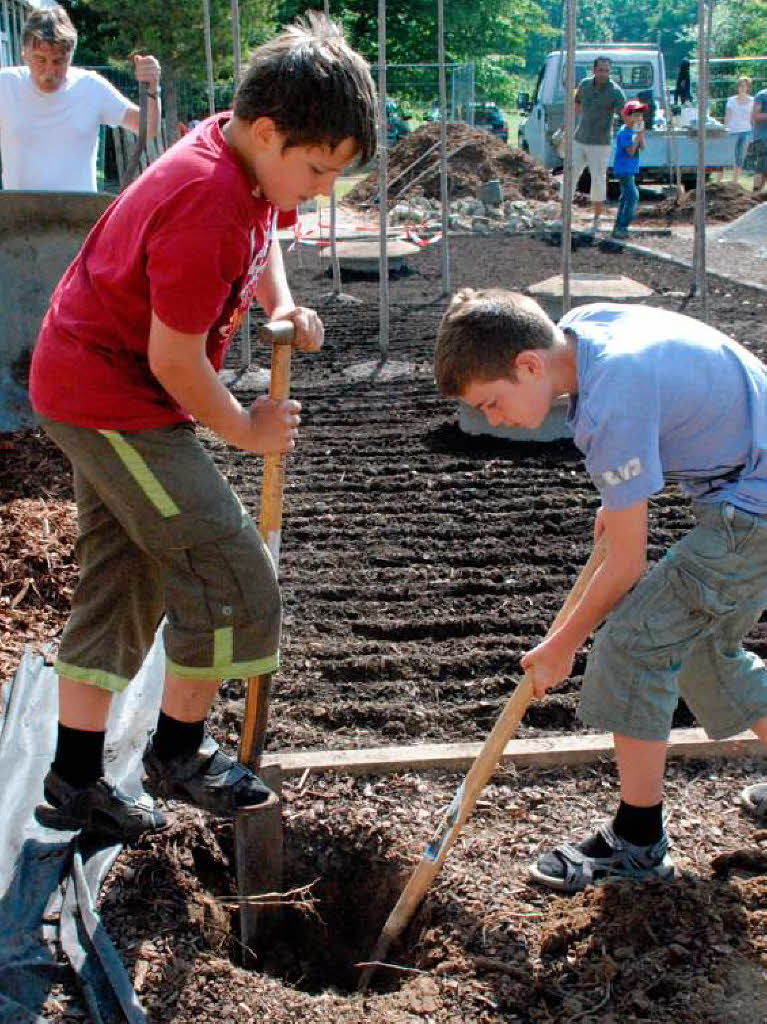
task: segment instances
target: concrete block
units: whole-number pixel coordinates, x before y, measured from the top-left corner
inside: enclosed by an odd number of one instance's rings
[[[622,302],[640,303],[653,294],[652,289],[624,275],[572,274],[570,278],[570,307],[598,302],[618,303]],[[556,275],[528,287],[527,293],[539,303],[553,320],[558,320],[562,315],[562,302],[563,286],[562,275]]]

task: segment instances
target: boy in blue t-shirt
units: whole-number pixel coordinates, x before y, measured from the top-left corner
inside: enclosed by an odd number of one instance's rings
[[[442,394],[459,397],[485,414],[490,424],[538,429],[559,395],[570,395],[569,424],[603,502],[595,517],[594,537],[606,539],[606,557],[565,623],[521,659],[539,697],[569,677],[576,652],[601,622],[584,674],[579,716],[587,726],[613,732],[621,799],[616,816],[579,844],[565,843],[540,857],[530,870],[536,881],[570,893],[606,878],[674,877],[661,809],[667,740],[680,693],[711,737],[724,738],[750,727],[767,747],[767,666],[741,644],[767,606],[767,367],[731,338],[687,316],[640,305],[591,304],[573,309],[555,326],[532,298],[501,290],[478,292],[467,289],[455,296],[440,326],[435,355],[435,378]],[[692,498],[696,525],[647,573],[648,499],[673,481]],[[747,786],[740,795],[744,809],[767,822],[767,782]]]
[[[635,176],[639,168],[639,151],[644,148],[645,142],[643,112],[648,109],[648,105],[636,100],[630,100],[622,107],[622,118],[625,125],[618,131],[613,167],[613,172],[619,179],[621,190],[620,200],[612,236],[616,238],[629,238],[628,227],[634,215],[638,201],[638,191],[635,180]]]

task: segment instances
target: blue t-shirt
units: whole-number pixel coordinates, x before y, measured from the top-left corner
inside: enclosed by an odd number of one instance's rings
[[[625,124],[617,134],[615,153],[613,164],[613,173],[617,175],[636,174],[639,168],[639,149],[631,156],[626,150],[634,144],[637,133]]]
[[[754,97],[754,107],[756,112],[762,114],[767,113],[767,89],[761,89]],[[767,140],[767,121],[757,122],[753,125],[753,135],[754,139]]]
[[[707,325],[680,314],[638,305],[591,304],[574,308],[558,323],[561,329],[569,328],[577,338],[577,394],[571,397],[568,423],[605,507],[625,508],[662,490],[666,482],[675,482],[697,501],[709,504],[728,502],[744,510],[767,515],[767,367],[734,340]]]

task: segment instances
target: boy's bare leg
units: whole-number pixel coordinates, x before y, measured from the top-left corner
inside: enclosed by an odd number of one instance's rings
[[[166,673],[162,704],[162,711],[170,717],[179,721],[189,723],[202,721],[206,719],[220,684],[220,679],[206,679],[200,680],[177,676],[170,672]]]
[[[109,691],[93,685],[84,683],[62,675],[59,679],[59,723],[69,728],[94,732],[104,732],[113,694]]]
[[[667,745],[666,741],[645,741],[617,734],[614,734],[615,755],[620,779],[621,799],[626,803],[636,807],[651,807],[663,802],[663,777],[665,768]]]
[[[149,792],[157,796],[172,797],[219,814],[233,814],[240,806],[251,806],[266,802],[272,795],[268,787],[254,774],[220,749],[212,737],[205,730],[205,723],[221,682],[217,679],[193,679],[166,671],[162,705],[157,727],[144,754],[145,784]]]

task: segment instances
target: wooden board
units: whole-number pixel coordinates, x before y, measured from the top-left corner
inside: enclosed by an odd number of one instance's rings
[[[349,750],[297,751],[264,756],[263,766],[279,764],[284,776],[302,775],[305,771],[314,772],[337,771],[349,774],[374,774],[383,775],[406,771],[449,770],[466,770],[470,768],[482,747],[482,742],[448,744],[425,744],[408,747],[385,747]],[[612,756],[613,748],[612,734],[596,734],[512,740],[506,747],[500,763],[526,767],[551,767],[588,764]],[[709,740],[702,728],[672,730],[668,751],[669,757],[702,758],[757,756],[763,752],[759,742],[750,731],[725,740]]]

